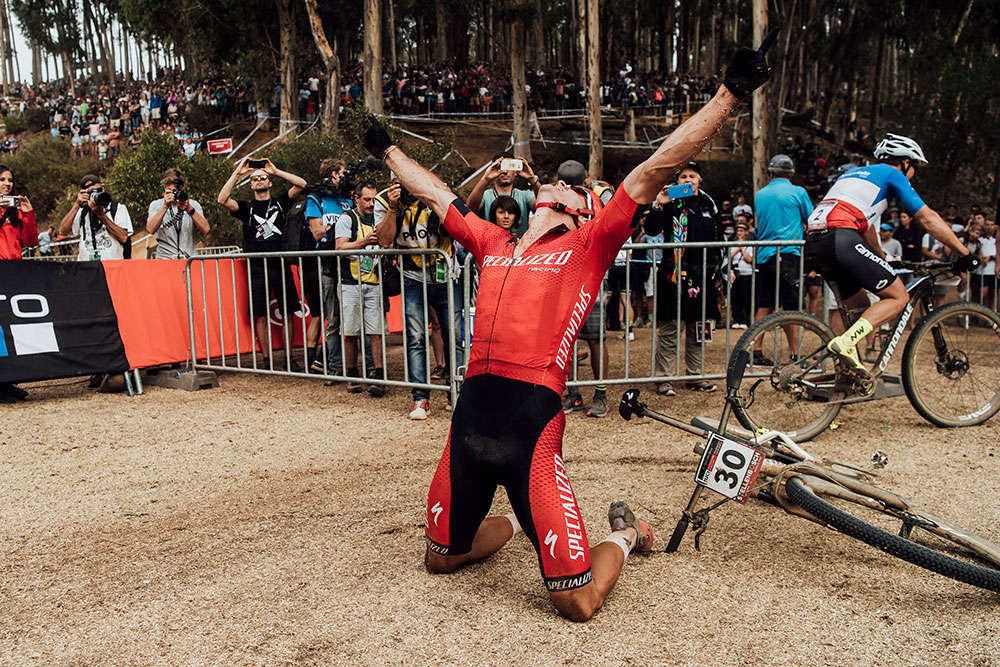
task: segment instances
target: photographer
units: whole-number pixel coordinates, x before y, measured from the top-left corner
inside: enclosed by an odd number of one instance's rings
[[[426,205],[402,189],[397,180],[375,198],[374,219],[379,245],[384,248],[393,247],[408,249],[439,249],[447,255],[447,261],[439,255],[402,255],[401,261],[409,380],[416,383],[428,383],[425,337],[428,328],[425,313],[435,316],[438,322],[444,349],[442,375],[445,380],[450,377],[450,360],[449,347],[458,341],[449,340],[449,321],[453,322],[457,333],[462,301],[457,282],[453,280],[455,265],[455,242],[443,227],[437,215]],[[429,411],[429,390],[416,388],[412,392],[413,406],[408,418],[416,420],[426,419]],[[452,293],[452,313],[448,312],[448,291]]]
[[[181,170],[172,168],[165,171],[161,183],[164,189],[164,196],[154,201],[149,205],[146,229],[149,234],[155,234],[157,242],[155,259],[167,259],[186,258],[195,254],[194,231],[196,227],[204,236],[210,232],[210,226],[203,213],[201,205],[195,200],[189,198],[185,188],[186,184],[185,176]]]
[[[60,222],[59,231],[61,235],[71,234],[80,236],[78,261],[125,259],[126,244],[133,231],[132,223],[126,207],[121,203],[112,201],[111,197],[105,190],[100,178],[95,175],[86,175],[81,180],[81,188],[72,206]]]
[[[307,228],[303,232],[302,249],[315,248],[321,250],[330,250],[334,249],[333,229],[337,219],[352,206],[350,197],[342,195],[347,184],[342,181],[347,166],[343,160],[335,158],[326,158],[320,164],[320,185],[307,190],[305,216]],[[325,335],[328,353],[327,370],[332,375],[341,375],[340,317],[335,263],[325,259],[322,268],[322,286],[323,311],[327,319]],[[323,372],[322,346],[319,342],[319,330],[322,324],[319,317],[320,307],[315,263],[307,260],[303,265],[304,294],[313,316],[306,333],[306,342],[311,354],[312,363],[309,369],[319,372]]]
[[[36,245],[38,238],[35,216],[33,209],[27,197],[19,197],[10,195],[13,189],[13,175],[11,169],[0,164],[0,259],[20,259],[22,255],[22,250]]]

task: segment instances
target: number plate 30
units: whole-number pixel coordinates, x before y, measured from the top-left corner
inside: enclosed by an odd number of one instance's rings
[[[761,451],[715,434],[711,434],[694,478],[697,483],[738,502],[745,503],[757,477],[765,457]]]

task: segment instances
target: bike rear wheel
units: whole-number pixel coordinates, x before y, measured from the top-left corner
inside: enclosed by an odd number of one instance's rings
[[[938,519],[919,513],[907,513],[901,518],[879,509],[866,508],[850,501],[818,496],[801,477],[793,476],[784,484],[788,497],[810,515],[840,532],[905,561],[962,582],[1000,593],[1000,570],[998,564],[969,549],[966,542],[946,536],[949,531],[935,530]],[[888,532],[881,527],[887,520],[909,526],[909,538]],[[967,531],[944,525],[993,548],[999,549]],[[969,560],[961,560],[953,554],[964,554]],[[871,521],[859,518],[854,514],[860,514]],[[847,511],[836,505],[847,507]]]
[[[907,342],[902,362],[902,383],[907,396],[916,411],[928,421],[940,427],[954,427],[978,425],[988,420],[1000,410],[1000,315],[986,307],[961,301],[936,310],[921,321]]]
[[[831,329],[820,320],[803,312],[785,311],[766,316],[747,329],[735,345],[734,350],[746,350],[752,357],[740,389],[741,405],[734,408],[734,414],[742,426],[753,431],[762,428],[782,431],[798,442],[810,440],[824,431],[840,411],[843,404],[829,401],[841,399],[844,394],[822,395],[810,392],[794,379],[802,375],[806,369],[792,358],[793,353],[807,367],[821,356],[826,344],[834,335]],[[825,377],[832,385],[838,370],[833,358],[827,358],[805,376],[806,380]],[[753,360],[755,348],[773,365],[761,364]]]

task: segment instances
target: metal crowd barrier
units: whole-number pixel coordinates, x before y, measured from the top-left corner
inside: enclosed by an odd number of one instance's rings
[[[242,249],[239,245],[223,245],[221,246],[211,246],[196,248],[195,255],[225,255],[237,253],[241,253]]]
[[[605,277],[593,308],[598,310],[600,323],[597,346],[599,378],[584,379],[579,370],[581,347],[589,347],[589,343],[578,338],[567,385],[571,387],[616,384],[653,383],[708,380],[725,377],[725,365],[734,344],[742,332],[732,328],[733,282],[728,279],[729,269],[725,259],[734,248],[753,248],[752,272],[749,278],[748,324],[752,323],[757,307],[757,285],[758,273],[757,248],[776,247],[775,273],[780,278],[775,281],[775,305],[780,306],[779,292],[782,263],[792,261],[798,266],[799,288],[795,298],[801,310],[805,288],[803,278],[804,259],[801,251],[804,241],[794,241],[739,241],[688,243],[652,243],[626,244],[623,248],[626,254],[624,266],[624,291],[613,293],[609,288],[609,278],[612,268]],[[657,274],[658,263],[655,259],[635,259],[632,254],[640,250],[655,258],[657,252],[689,251],[702,249],[700,291],[700,322],[707,322],[707,302],[704,297],[718,286],[726,297],[724,310],[720,307],[721,319],[714,325],[722,330],[724,324],[723,354],[715,364],[706,364],[706,350],[718,342],[702,339],[698,342],[701,360],[696,373],[679,373],[686,326],[679,317],[672,320],[660,319],[658,311],[660,298]],[[640,354],[648,348],[648,374],[633,371],[637,345],[630,338],[632,298],[633,292],[639,291],[643,299],[652,298],[649,341],[643,345],[640,341]],[[475,305],[478,277],[473,260],[471,256],[465,259],[463,274],[463,296],[465,317],[463,336],[467,362],[474,327]],[[609,294],[619,299],[624,296],[623,345],[607,363],[613,368],[605,368],[604,358],[608,345],[607,317]],[[674,374],[657,372],[657,353],[660,335],[667,325],[673,328],[676,348],[673,356]],[[647,295],[646,285],[635,286],[632,282],[633,267],[641,264],[649,265],[652,291]],[[677,312],[682,313],[682,282],[676,279],[673,300]],[[782,253],[789,247],[801,248],[798,255]],[[671,361],[661,354],[661,367]],[[647,367],[643,359],[640,368]]]
[[[62,262],[76,261],[78,256],[77,248],[79,244],[79,236],[74,238],[53,242],[49,244],[48,248],[54,254],[48,255],[42,255],[40,246],[35,246],[22,249],[22,259],[28,259],[46,261],[64,261]],[[74,252],[63,254],[59,253],[62,248],[72,248]]]
[[[354,250],[197,255],[188,259],[185,270],[188,310],[190,368],[326,379],[340,382],[357,381],[367,385],[446,391],[457,388],[457,316],[451,316],[439,325],[448,332],[447,361],[451,370],[447,383],[431,383],[433,347],[429,325],[424,327],[425,383],[412,382],[407,351],[409,340],[405,304],[405,279],[401,276],[402,363],[392,363],[386,325],[386,309],[382,289],[388,268],[380,258],[397,258],[400,266],[403,256],[441,257],[448,269],[447,312],[454,315],[458,304],[455,292],[457,268],[447,254],[438,249],[368,249]],[[359,293],[358,305],[361,327],[357,348],[361,378],[347,376],[345,361],[347,346],[343,332],[344,306],[342,298],[344,283],[340,265],[341,258],[357,259],[371,256],[378,278],[377,289],[380,317],[378,331],[365,330],[364,297]],[[318,345],[321,350],[322,369],[313,370],[307,349],[307,313],[306,280],[315,280],[320,304]],[[248,314],[251,336],[256,337],[257,318],[266,317],[266,340],[252,344],[250,353],[241,351],[249,341],[241,340],[240,313]],[[380,377],[369,378],[365,349],[368,336],[381,337],[379,349],[370,350],[382,362]],[[329,289],[336,289],[338,334],[333,340],[328,339],[327,325],[331,314],[326,311]],[[254,311],[254,275],[261,271],[268,306],[266,314]],[[426,259],[421,267],[423,322],[430,325],[427,280],[433,270]],[[272,324],[281,325],[283,357],[276,360]],[[331,344],[339,347],[341,363],[339,370],[329,363]],[[246,276],[247,290],[245,297],[237,294],[237,271]],[[201,312],[195,312],[194,274],[199,277]],[[300,278],[300,289],[296,291],[287,284],[294,266]],[[229,284],[223,284],[220,268],[228,265]],[[199,353],[196,334],[203,334],[204,349]],[[211,283],[215,285],[214,304],[208,301]],[[324,260],[333,264],[331,272],[324,276]],[[294,336],[301,332],[302,345],[293,345]],[[295,294],[300,303],[289,305],[289,295]],[[299,320],[293,325],[287,324],[293,315]],[[271,319],[280,312],[280,324]],[[451,391],[451,400],[457,399],[457,391]],[[292,332],[291,326],[300,327],[301,331]],[[258,357],[257,347],[261,348],[262,359]],[[272,301],[271,292],[279,295]],[[275,309],[280,298],[281,309]],[[206,264],[215,265],[206,271]]]

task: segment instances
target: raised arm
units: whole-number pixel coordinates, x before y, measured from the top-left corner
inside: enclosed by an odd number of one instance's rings
[[[235,213],[238,209],[238,205],[236,201],[231,198],[231,192],[241,175],[250,170],[246,166],[247,158],[242,158],[236,165],[231,175],[220,191],[217,198],[217,202],[231,212]]]
[[[777,37],[778,30],[772,30],[764,39],[759,49],[755,51],[745,47],[739,49],[729,64],[723,84],[712,99],[701,109],[677,128],[660,146],[654,154],[630,172],[622,184],[626,192],[636,203],[647,204],[652,202],[660,188],[672,179],[678,170],[700,151],[721,126],[741,100],[768,81],[770,70],[765,59],[765,54]]]
[[[449,207],[457,197],[440,178],[407,156],[402,149],[394,144],[387,131],[374,116],[369,116],[370,126],[364,136],[363,143],[366,149],[375,157],[382,160],[394,173],[398,182],[409,192],[429,207],[444,221]]]
[[[499,158],[489,165],[475,185],[466,202],[470,210],[478,212],[481,206],[483,196],[486,190],[493,185],[502,172],[499,168],[500,160]]]

